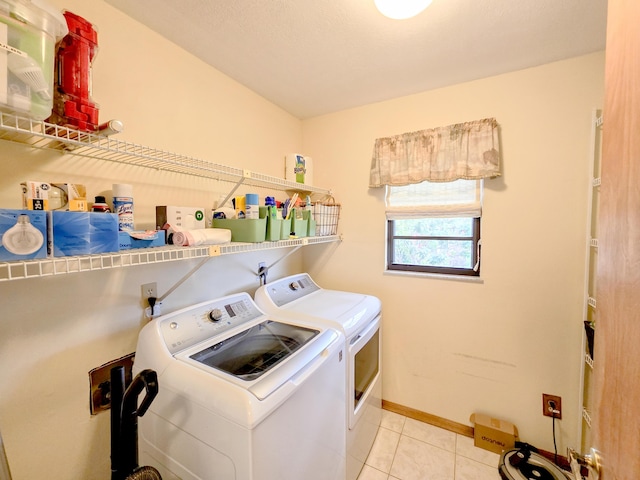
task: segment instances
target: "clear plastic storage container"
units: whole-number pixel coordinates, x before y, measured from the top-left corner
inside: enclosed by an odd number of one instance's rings
[[[69,32],[63,14],[42,0],[0,0],[0,110],[30,117],[42,121],[51,115],[53,102],[55,44]]]

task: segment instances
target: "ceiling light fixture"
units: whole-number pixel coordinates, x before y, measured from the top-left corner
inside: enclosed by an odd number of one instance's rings
[[[416,16],[424,10],[431,4],[432,0],[373,0],[378,10],[385,16],[392,19],[407,19]]]

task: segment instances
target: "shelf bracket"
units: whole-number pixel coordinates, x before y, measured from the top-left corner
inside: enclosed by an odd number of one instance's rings
[[[156,301],[156,303],[161,303],[165,299],[172,293],[206,263],[210,260],[211,257],[204,258],[193,268],[160,297]]]
[[[217,208],[219,208],[227,204],[227,203],[234,195],[237,190],[243,183],[246,178],[251,178],[245,174],[244,176],[237,181],[235,185],[229,192],[222,202],[218,205],[217,204]]]

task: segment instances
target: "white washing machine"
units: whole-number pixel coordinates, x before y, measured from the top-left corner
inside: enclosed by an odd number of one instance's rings
[[[345,477],[346,459],[344,387],[344,339],[340,332],[327,326],[311,325],[290,319],[282,320],[263,313],[246,292],[202,303],[156,318],[143,328],[139,336],[133,374],[148,368],[157,371],[159,392],[146,414],[139,421],[139,464],[157,467],[164,480],[341,480]]]
[[[345,336],[346,366],[346,384],[347,426],[346,430],[347,454],[347,464],[346,475],[347,480],[354,480],[358,477],[375,439],[381,419],[381,302],[376,296],[325,289],[318,286],[307,273],[303,273],[283,278],[262,286],[256,292],[254,298],[259,307],[266,312],[290,319],[298,318],[316,325],[326,325],[340,330]]]

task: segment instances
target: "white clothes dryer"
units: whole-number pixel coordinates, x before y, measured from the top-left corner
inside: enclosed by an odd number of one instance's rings
[[[254,297],[257,304],[263,311],[289,319],[295,318],[317,325],[323,325],[338,329],[345,336],[346,366],[346,384],[347,426],[345,435],[347,446],[347,480],[356,480],[370,451],[375,439],[381,419],[381,302],[377,297],[363,294],[325,289],[318,286],[306,272],[282,278],[262,286],[257,290]]]
[[[133,374],[145,369],[154,369],[158,376],[159,393],[144,416],[139,419],[139,455],[141,464],[155,466],[165,480],[342,480],[345,476],[346,460],[344,386],[343,334],[330,327],[274,318],[260,310],[246,292],[205,302],[156,318],[143,328],[139,336]]]

